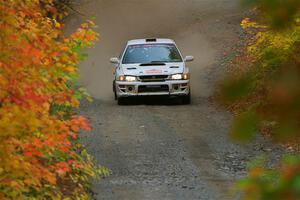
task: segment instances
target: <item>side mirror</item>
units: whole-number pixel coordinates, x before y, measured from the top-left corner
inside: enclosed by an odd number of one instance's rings
[[[194,57],[192,56],[186,56],[184,60],[186,62],[190,62],[194,60]]]
[[[112,57],[114,58],[110,58],[110,62],[114,64],[119,64],[120,62],[118,58],[116,57]]]

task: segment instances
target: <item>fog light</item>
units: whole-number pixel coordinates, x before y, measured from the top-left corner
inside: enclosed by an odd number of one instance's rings
[[[128,91],[131,91],[129,92],[133,91],[133,89],[130,85],[130,87],[128,87]]]
[[[179,90],[179,85],[173,85],[173,89],[175,90]]]
[[[134,92],[135,90],[135,86],[131,85],[127,85],[129,86],[126,86],[126,91],[130,93]]]

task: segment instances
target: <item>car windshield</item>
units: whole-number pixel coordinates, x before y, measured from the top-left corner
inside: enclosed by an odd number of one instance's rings
[[[182,62],[182,59],[180,54],[178,50],[174,44],[142,44],[140,45],[132,45],[128,46],[124,56],[123,59],[123,64],[145,63],[170,62]]]

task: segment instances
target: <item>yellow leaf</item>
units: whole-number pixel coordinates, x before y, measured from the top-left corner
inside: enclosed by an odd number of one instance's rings
[[[55,22],[55,27],[57,28],[61,28],[61,24],[57,22]]]
[[[75,72],[76,71],[74,67],[70,66],[69,66],[64,69],[68,72]]]

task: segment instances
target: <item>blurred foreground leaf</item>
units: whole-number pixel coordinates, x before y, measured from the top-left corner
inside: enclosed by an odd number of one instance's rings
[[[245,5],[255,6],[259,8],[262,12],[262,16],[270,23],[273,28],[277,29],[277,30],[286,28],[290,26],[294,23],[294,18],[299,14],[300,2],[299,0],[242,0]]]
[[[235,101],[247,95],[248,95],[251,90],[251,81],[249,77],[245,75],[244,76],[232,77],[231,77],[226,80],[225,81],[222,87],[222,93],[223,97],[222,98],[226,101]]]
[[[241,114],[235,118],[231,131],[231,135],[233,139],[238,141],[245,142],[251,139],[255,136],[258,122],[258,117],[256,113],[252,111],[248,111]]]
[[[281,163],[277,168],[273,169],[267,166],[266,162],[257,162],[249,169],[248,176],[238,181],[237,186],[242,192],[243,190],[242,199],[247,200],[253,200],[251,199],[260,200],[298,200],[300,197],[300,156],[286,156]]]

